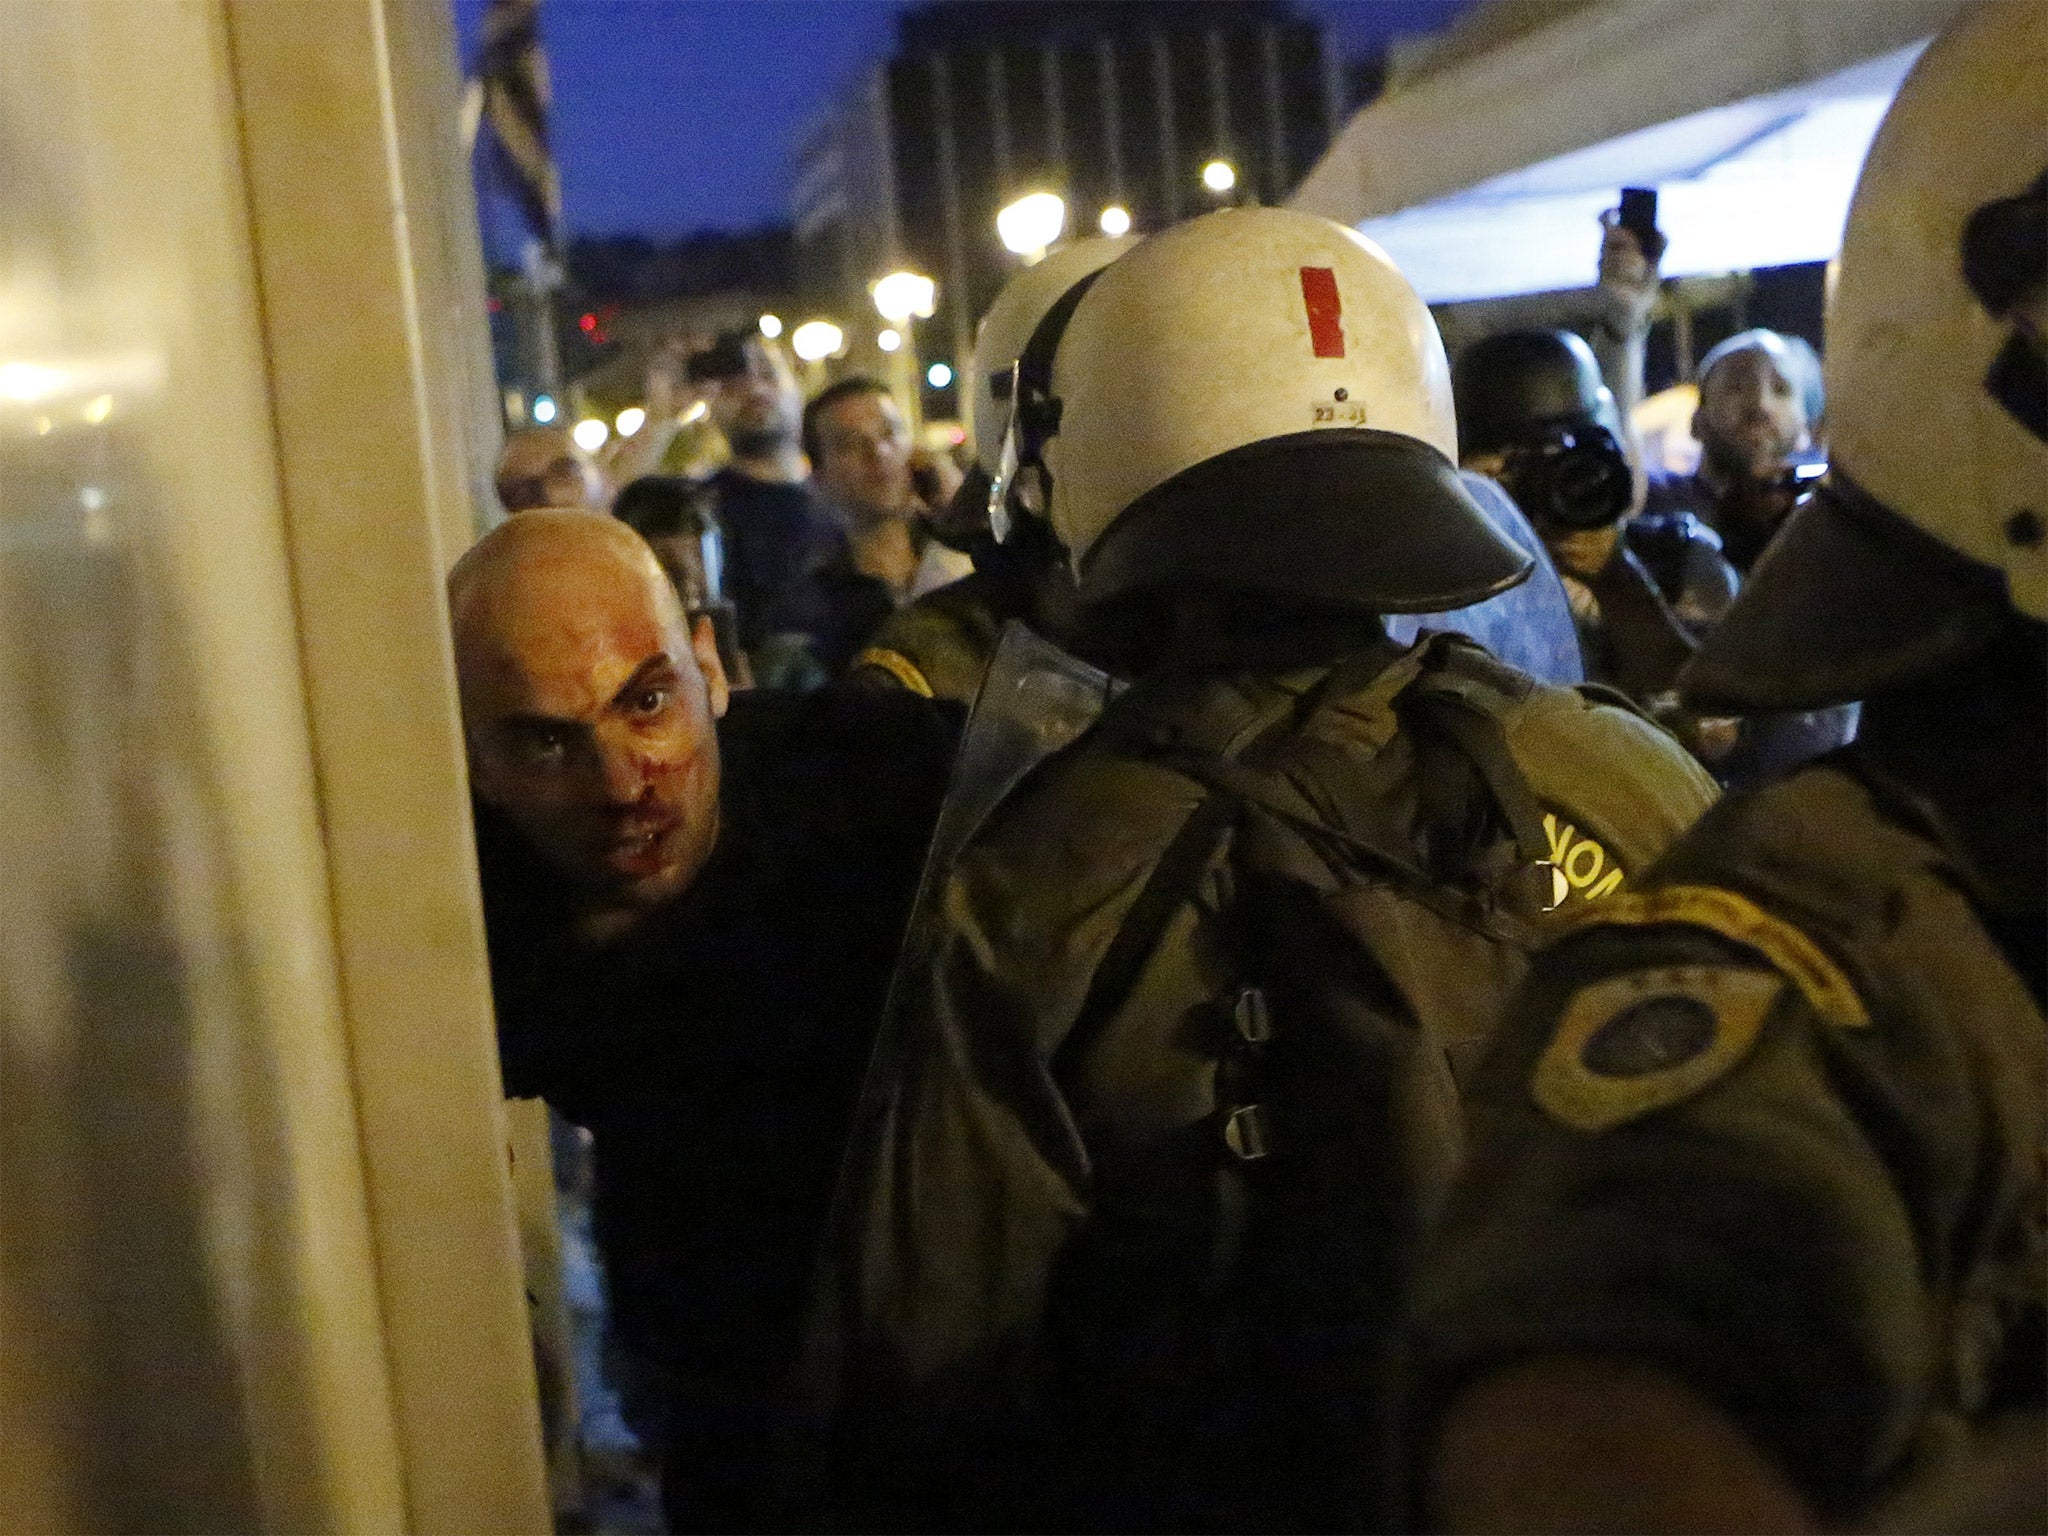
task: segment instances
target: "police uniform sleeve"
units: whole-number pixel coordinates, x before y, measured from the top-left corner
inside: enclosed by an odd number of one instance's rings
[[[899,688],[929,698],[949,699],[971,705],[1000,636],[1001,623],[982,594],[982,584],[972,577],[928,594],[889,617],[852,659],[847,681],[869,688]]]
[[[1909,988],[1879,985],[1876,1008],[1803,933],[1777,923],[1769,954],[1708,927],[1656,923],[1593,929],[1554,948],[1534,972],[1476,1086],[1473,1154],[1418,1282],[1414,1406],[1424,1422],[1466,1382],[1517,1359],[1559,1354],[1631,1357],[1670,1369],[1715,1403],[1773,1455],[1822,1511],[1860,1506],[1901,1466],[1930,1398],[1967,1392],[1945,1311],[2028,1186],[2023,1172],[2042,1128],[2009,1089],[2025,1065],[1996,1031],[1946,1028]]]

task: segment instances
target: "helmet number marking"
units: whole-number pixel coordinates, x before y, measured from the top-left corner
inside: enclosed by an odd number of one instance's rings
[[[1346,354],[1342,323],[1341,300],[1333,268],[1327,267],[1303,267],[1298,270],[1314,357],[1323,358],[1343,358]]]

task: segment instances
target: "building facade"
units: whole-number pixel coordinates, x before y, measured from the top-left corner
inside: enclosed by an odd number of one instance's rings
[[[1201,3],[1128,5],[1079,0],[948,0],[906,13],[894,57],[865,74],[808,136],[800,152],[792,214],[809,287],[836,294],[852,366],[883,367],[867,284],[896,267],[909,266],[938,279],[938,311],[916,329],[925,358],[960,366],[971,345],[974,324],[1017,263],[996,236],[996,212],[1027,192],[1055,191],[1068,203],[1067,238],[1094,233],[1103,209],[1120,206],[1141,233],[1229,201],[1281,202],[1318,158],[1353,105],[1351,81],[1325,50],[1320,26],[1280,0],[1205,0]],[[1216,159],[1233,167],[1236,185],[1222,195],[1205,188],[1201,170]],[[926,388],[925,409],[932,416],[956,415],[956,387]]]

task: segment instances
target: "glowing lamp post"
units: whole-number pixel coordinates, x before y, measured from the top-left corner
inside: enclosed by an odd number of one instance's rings
[[[1066,205],[1059,196],[1046,192],[1028,194],[1007,205],[997,215],[997,233],[1005,248],[1023,258],[1027,264],[1039,260],[1064,231],[1066,220]]]
[[[791,335],[790,344],[796,356],[806,363],[817,364],[840,353],[844,346],[844,334],[840,327],[827,320],[812,320],[799,325]]]
[[[877,280],[870,290],[877,311],[882,318],[899,326],[906,325],[913,320],[929,318],[935,313],[937,288],[934,279],[912,271],[899,270]]]
[[[827,359],[842,355],[845,350],[845,334],[838,325],[824,319],[812,319],[796,326],[789,336],[789,346],[802,365],[807,389],[814,391],[825,383],[824,364]]]
[[[937,285],[932,278],[910,270],[897,270],[875,281],[869,289],[877,312],[891,326],[877,342],[889,356],[895,392],[907,409],[913,432],[922,425],[921,393],[916,386],[917,370],[914,321],[931,318],[936,309]],[[897,339],[893,346],[883,339],[893,334]]]

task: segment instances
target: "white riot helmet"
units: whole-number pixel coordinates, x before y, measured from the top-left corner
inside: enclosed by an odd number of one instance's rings
[[[1159,585],[1219,584],[1398,612],[1438,611],[1477,602],[1523,580],[1532,561],[1499,533],[1460,482],[1448,365],[1429,311],[1386,255],[1357,233],[1323,218],[1278,208],[1221,209],[1151,237],[1056,301],[1019,357],[1012,427],[997,488],[1031,511],[1044,511],[1072,557],[1086,606]]]
[[[1134,235],[1114,238],[1094,237],[1067,244],[1013,275],[980,320],[969,364],[969,387],[964,396],[967,430],[978,466],[991,476],[996,472],[1011,414],[1010,397],[1015,362],[1044,316],[1073,285],[1106,266],[1137,242]]]
[[[2048,423],[2042,420],[2047,367],[2038,336],[2030,345],[2013,319],[2048,283],[2042,238],[2048,164],[2048,9],[2037,0],[1996,0],[1968,9],[1929,47],[1900,90],[1874,141],[1856,189],[1827,320],[1826,377],[1832,445],[1830,478],[1818,496],[1794,513],[1681,683],[1701,703],[1798,709],[1846,701],[1927,673],[1966,654],[2017,611],[2048,619]]]

